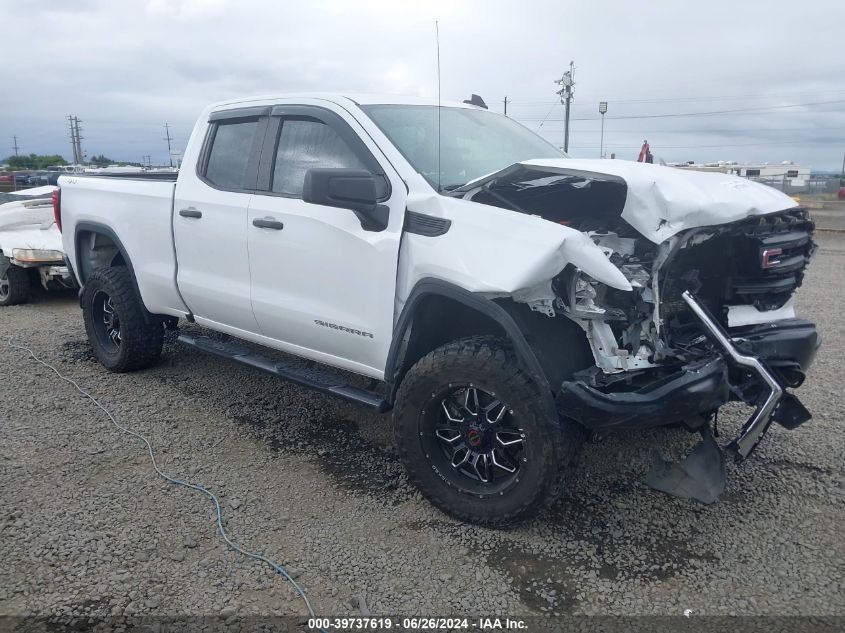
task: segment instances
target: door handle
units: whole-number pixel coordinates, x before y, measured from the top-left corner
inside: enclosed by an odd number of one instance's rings
[[[180,216],[188,218],[201,218],[203,213],[194,207],[189,207],[180,210],[179,213]]]
[[[277,230],[282,230],[284,227],[283,223],[272,218],[257,218],[252,221],[253,226],[255,226],[259,228],[263,228]]]

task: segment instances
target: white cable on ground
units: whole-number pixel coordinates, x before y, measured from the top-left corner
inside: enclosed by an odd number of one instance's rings
[[[53,371],[59,378],[75,387],[77,391],[87,398],[100,409],[119,430],[135,437],[144,442],[148,450],[152,465],[157,474],[169,482],[187,487],[207,495],[215,503],[217,527],[221,537],[226,544],[236,551],[250,558],[261,561],[270,566],[293,586],[304,602],[311,617],[316,618],[315,612],[303,589],[289,574],[282,565],[259,553],[251,552],[244,549],[231,540],[223,526],[221,505],[216,495],[202,485],[191,483],[177,478],[167,474],[158,466],[152,443],[144,436],[135,431],[120,425],[110,411],[72,379],[61,374],[54,366],[38,357],[29,347],[12,343],[12,337],[8,337],[8,344],[10,348],[27,352],[32,359]]]

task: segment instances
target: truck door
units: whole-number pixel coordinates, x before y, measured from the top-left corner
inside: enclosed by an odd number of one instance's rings
[[[406,190],[403,182],[353,117],[341,108],[334,110],[319,106],[289,105],[274,107],[265,140],[257,189],[249,204],[248,231],[253,310],[262,334],[274,340],[281,349],[366,375],[381,378],[392,336],[394,301],[399,249],[404,217]],[[389,209],[388,227],[380,231],[364,230],[358,217],[350,210],[303,202],[302,193],[306,170],[319,167],[365,169],[376,175],[379,198]]]
[[[194,165],[184,165],[177,183],[173,218],[174,238],[178,263],[177,284],[183,299],[199,323],[226,326],[234,335],[241,331],[257,333],[258,327],[251,307],[247,226],[248,205],[255,187],[259,154],[268,119],[269,108],[242,108],[212,113],[203,147],[193,174]]]

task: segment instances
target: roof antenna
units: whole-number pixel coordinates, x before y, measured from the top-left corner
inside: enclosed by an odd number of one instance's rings
[[[437,168],[438,172],[437,177],[437,190],[439,194],[442,190],[441,181],[442,177],[441,164],[441,86],[439,32],[439,22],[435,20],[436,34],[437,58],[437,88],[438,98],[437,121],[437,131],[438,135],[437,144]]]

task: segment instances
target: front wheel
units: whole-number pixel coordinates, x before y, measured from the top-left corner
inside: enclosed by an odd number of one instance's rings
[[[139,370],[156,364],[160,357],[163,344],[163,325],[145,315],[143,306],[135,290],[130,273],[124,266],[96,270],[85,284],[82,298],[83,316],[89,341],[99,362],[110,371],[119,373]]]
[[[423,358],[407,373],[398,392],[394,420],[395,439],[400,456],[411,479],[428,499],[443,511],[459,519],[482,524],[502,525],[524,518],[538,509],[557,491],[562,478],[573,469],[584,436],[573,423],[559,420],[555,414],[546,410],[538,387],[521,368],[515,355],[505,341],[490,337],[474,337],[450,343],[433,351]]]

